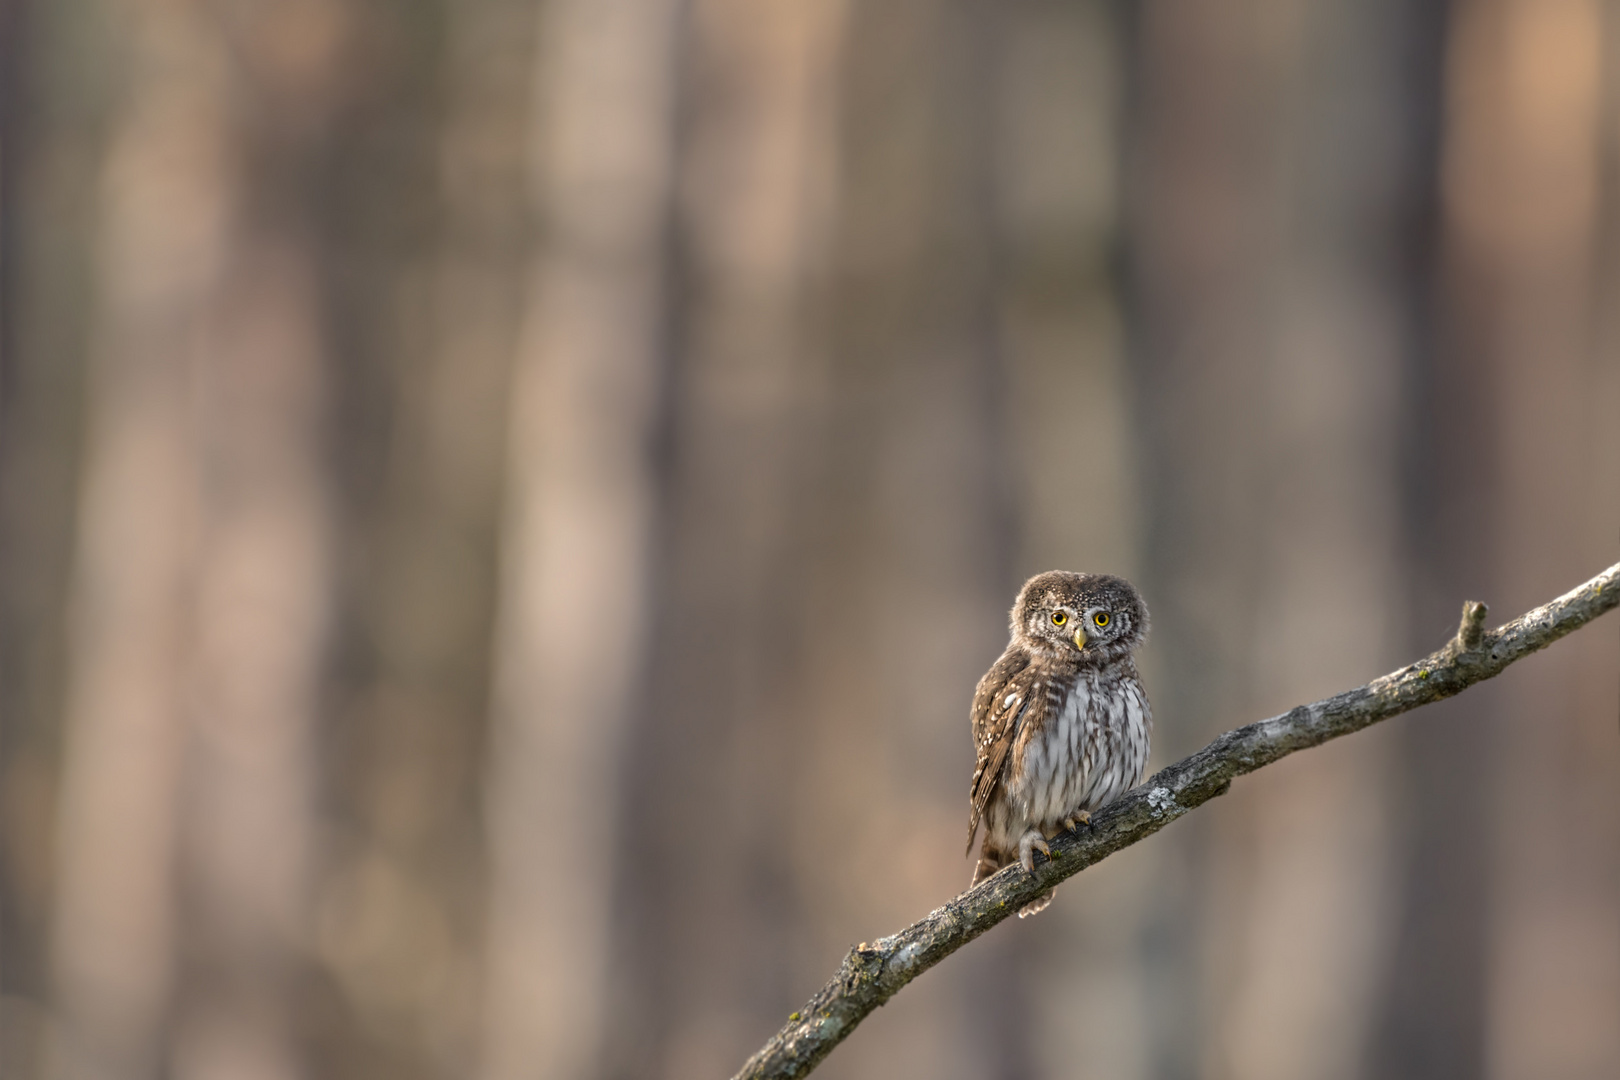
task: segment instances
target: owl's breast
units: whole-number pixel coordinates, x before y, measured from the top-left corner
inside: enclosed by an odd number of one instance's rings
[[[1117,798],[1138,781],[1147,760],[1151,718],[1145,695],[1131,668],[1083,669],[1070,682],[1047,687],[1048,698],[1039,720],[1024,734],[1020,767],[1008,793],[1027,822],[1046,829],[1081,810],[1095,810]]]

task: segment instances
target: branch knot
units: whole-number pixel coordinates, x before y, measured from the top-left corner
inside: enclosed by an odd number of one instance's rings
[[[1477,650],[1483,642],[1485,634],[1484,621],[1488,612],[1488,605],[1477,601],[1466,601],[1463,606],[1460,624],[1455,638],[1448,650],[1453,656]]]

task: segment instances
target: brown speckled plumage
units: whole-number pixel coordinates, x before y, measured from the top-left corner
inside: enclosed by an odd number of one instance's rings
[[[971,720],[977,759],[970,792],[969,852],[982,821],[986,832],[973,879],[974,884],[1016,859],[1032,871],[1035,851],[1045,853],[1047,840],[1086,821],[1090,813],[1114,800],[1139,781],[1147,763],[1152,717],[1132,656],[1148,632],[1148,610],[1133,586],[1118,576],[1054,571],[1032,577],[1021,589],[1011,613],[1011,639],[1005,651],[977,685]],[[1043,909],[1054,895],[1051,890],[1019,912],[1022,917]]]

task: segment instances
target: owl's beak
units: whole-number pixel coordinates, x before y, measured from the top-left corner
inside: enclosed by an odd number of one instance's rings
[[[1073,637],[1074,642],[1077,648],[1082,649],[1086,646],[1088,639],[1084,627],[1080,627],[1075,630]]]

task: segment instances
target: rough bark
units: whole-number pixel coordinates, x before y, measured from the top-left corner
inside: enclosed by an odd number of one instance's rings
[[[923,972],[1012,914],[1036,895],[1119,850],[1147,838],[1201,804],[1227,791],[1232,781],[1292,753],[1362,729],[1390,717],[1461,692],[1620,605],[1620,564],[1616,564],[1577,588],[1491,632],[1484,629],[1485,604],[1466,602],[1457,635],[1437,652],[1360,687],[1226,733],[1196,753],[1160,771],[1107,809],[1092,816],[1090,828],[1052,843],[1052,857],[1029,875],[1013,865],[898,933],[851,948],[834,977],[739,1071],[735,1080],[785,1080],[805,1076],[869,1014]]]

